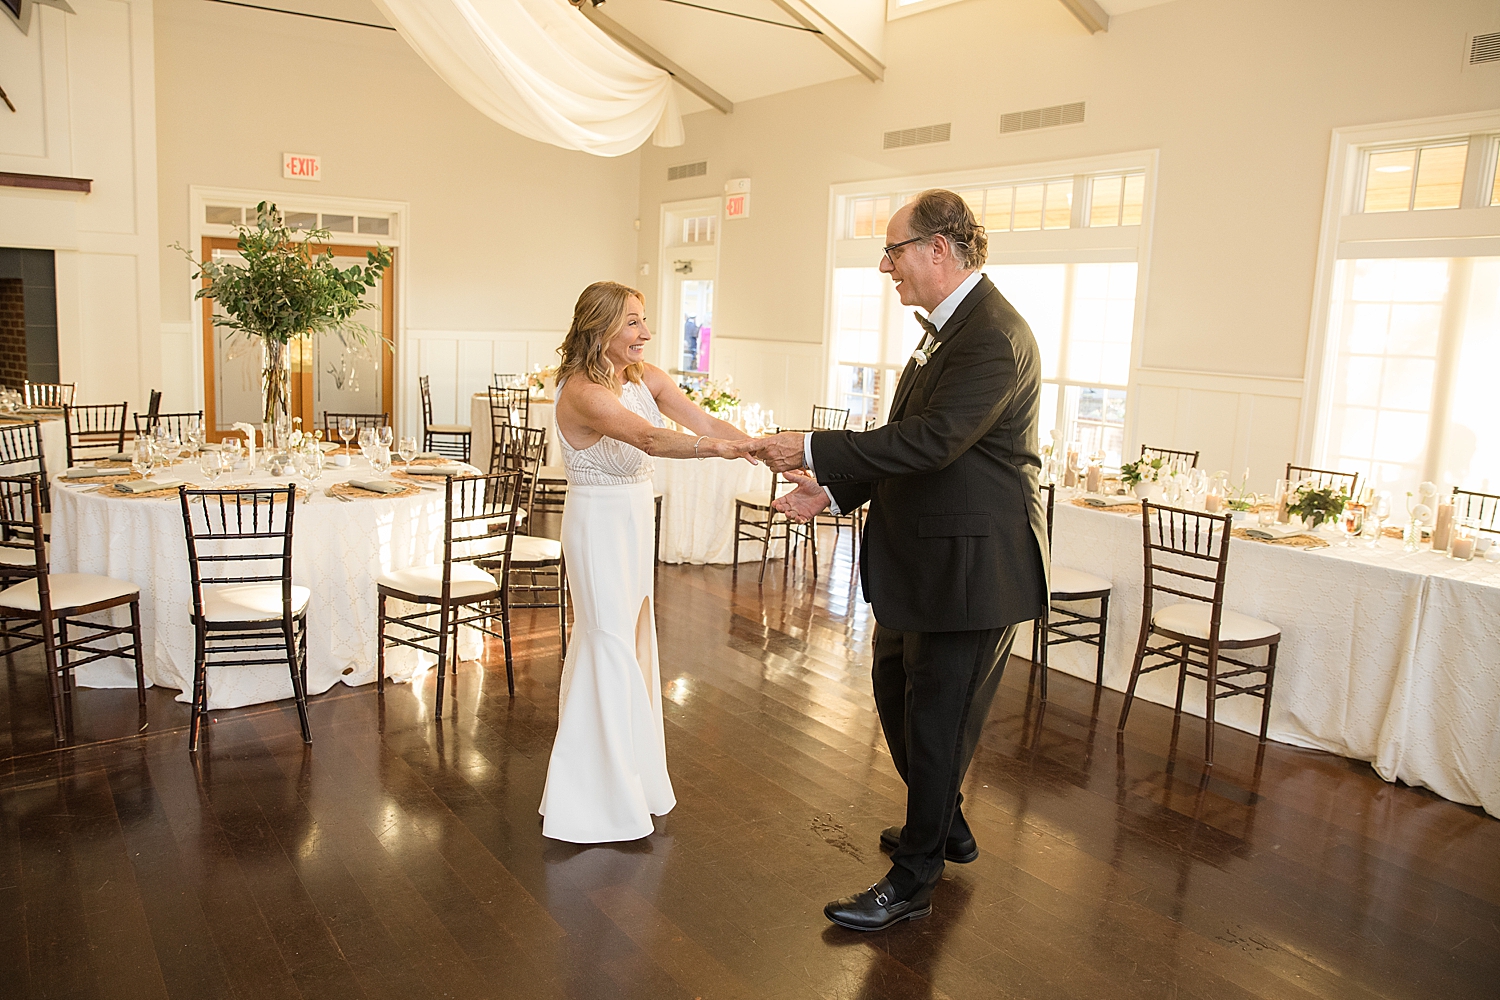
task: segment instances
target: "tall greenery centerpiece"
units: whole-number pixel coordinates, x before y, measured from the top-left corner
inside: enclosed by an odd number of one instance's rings
[[[294,340],[332,332],[347,346],[380,335],[352,319],[363,306],[363,292],[375,286],[392,261],[390,249],[379,246],[367,253],[367,264],[340,268],[333,263],[333,250],[325,246],[332,236],[327,229],[292,231],[275,205],[262,202],[257,205],[255,226],[237,226],[237,249],[244,263],[228,259],[195,260],[190,251],[178,245],[197,270],[193,278],[205,281],[195,297],[213,299],[227,315],[214,315],[213,324],[228,328],[262,349],[263,445],[270,451],[285,451],[289,429],[291,346]]]

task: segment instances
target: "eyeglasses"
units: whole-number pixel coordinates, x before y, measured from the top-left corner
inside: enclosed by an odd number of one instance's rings
[[[910,244],[922,241],[928,237],[915,237],[889,245],[883,247],[883,254],[894,266],[896,258],[892,255],[892,251],[898,250]]]

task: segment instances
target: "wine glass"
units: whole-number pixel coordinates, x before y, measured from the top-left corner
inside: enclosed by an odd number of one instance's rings
[[[374,428],[366,426],[359,428],[357,442],[364,457],[369,460],[371,452],[371,448],[376,445],[376,434]]]
[[[158,439],[157,446],[163,465],[171,465],[176,461],[182,452],[183,446],[181,439],[173,432],[169,430]]]
[[[391,468],[391,456],[389,447],[378,443],[370,446],[368,457],[371,467],[377,474],[383,475]]]
[[[303,450],[300,457],[300,470],[311,491],[317,481],[321,478],[323,471],[324,457],[321,449],[314,440],[312,446]]]
[[[354,439],[356,432],[355,419],[351,416],[343,416],[338,419],[337,433],[342,442],[345,452],[349,451],[349,442]]]
[[[1208,480],[1204,470],[1195,467],[1188,470],[1186,474],[1186,491],[1189,497],[1191,505],[1195,507],[1202,507],[1208,491]]]
[[[1379,492],[1374,495],[1373,502],[1367,513],[1367,522],[1374,522],[1374,531],[1369,544],[1371,548],[1378,548],[1383,535],[1384,525],[1391,513],[1391,502],[1389,493]]]
[[[398,453],[404,465],[408,467],[418,452],[418,447],[416,438],[411,436],[399,438]]]
[[[155,445],[150,438],[142,437],[136,439],[132,460],[132,467],[134,471],[145,477],[149,477],[156,463],[157,458]]]
[[[207,450],[200,453],[199,464],[204,476],[211,485],[221,477],[225,470],[226,456],[222,451],[212,450]]]
[[[392,446],[394,442],[394,430],[390,425],[386,425],[377,429],[377,443],[389,450]]]
[[[1344,547],[1353,547],[1355,537],[1363,531],[1365,509],[1360,505],[1350,501],[1345,506],[1341,519],[1341,525],[1344,535]]]

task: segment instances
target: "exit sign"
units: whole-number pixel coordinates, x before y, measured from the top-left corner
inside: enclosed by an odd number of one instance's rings
[[[747,192],[742,194],[732,194],[726,197],[725,214],[727,219],[737,219],[750,217],[750,196]]]
[[[320,157],[306,154],[283,153],[283,178],[313,181],[319,181],[321,168]]]

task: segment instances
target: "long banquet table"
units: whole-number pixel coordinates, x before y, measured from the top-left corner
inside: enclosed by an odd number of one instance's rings
[[[441,557],[444,528],[444,493],[429,489],[412,496],[341,501],[323,494],[328,485],[350,478],[373,475],[362,458],[355,457],[349,469],[328,468],[306,500],[299,500],[294,514],[293,581],[312,590],[308,611],[308,695],[323,693],[339,682],[352,686],[374,682],[376,658],[376,578],[381,572],[437,562]],[[176,497],[109,498],[54,481],[51,571],[102,574],[140,585],[145,671],[148,682],[190,692],[194,654],[190,581],[180,503]],[[288,670],[282,666],[210,667],[208,672],[209,708],[226,709],[292,697]],[[89,687],[133,687],[134,672],[125,660],[109,659],[82,666],[74,673],[78,684]],[[407,680],[424,665],[412,650],[387,650],[387,679]],[[293,477],[241,472],[224,477],[214,488],[246,483],[259,487],[285,484]],[[170,477],[201,485],[202,479],[192,463],[170,469]],[[479,655],[478,633],[465,629],[460,652],[464,659]]]
[[[1269,731],[1271,739],[1369,761],[1384,779],[1425,786],[1451,800],[1482,807],[1500,817],[1500,562],[1459,562],[1428,550],[1405,553],[1399,540],[1386,538],[1373,551],[1360,539],[1350,549],[1333,537],[1328,548],[1305,549],[1238,539],[1232,540],[1225,607],[1276,624],[1282,631]],[[1143,590],[1141,522],[1139,516],[1082,508],[1058,499],[1052,562],[1093,573],[1113,582],[1104,683],[1115,690],[1125,689],[1139,632]],[[1052,667],[1092,681],[1095,668],[1094,647],[1072,643],[1051,649]],[[1218,702],[1218,720],[1243,730],[1258,733],[1260,701],[1238,696]],[[1167,706],[1175,701],[1175,671],[1165,670],[1142,677],[1137,694]],[[1203,684],[1190,683],[1184,710],[1203,715]]]

